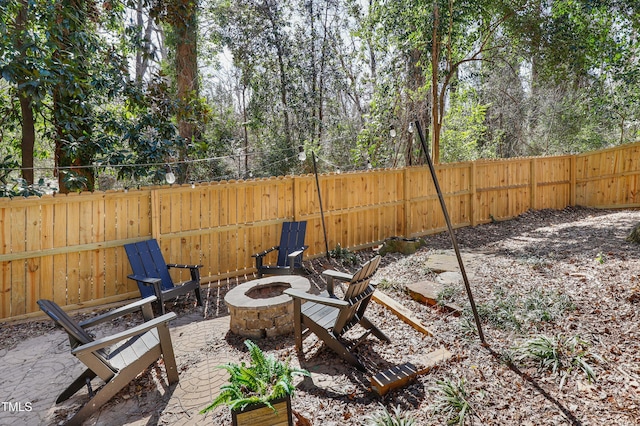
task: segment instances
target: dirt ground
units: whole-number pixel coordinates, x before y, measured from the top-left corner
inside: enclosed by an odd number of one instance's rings
[[[292,404],[295,411],[314,425],[363,425],[367,416],[383,405],[390,409],[396,406],[417,420],[416,425],[443,425],[451,416],[435,408],[442,399],[442,382],[458,383],[462,380],[465,398],[470,409],[463,424],[508,425],[640,425],[640,245],[625,241],[633,226],[640,222],[640,211],[620,211],[568,208],[560,211],[552,210],[528,212],[512,220],[456,230],[458,245],[463,252],[474,254],[475,260],[466,268],[487,345],[480,344],[464,287],[461,283],[447,285],[441,296],[463,308],[463,315],[457,315],[413,301],[405,290],[405,285],[426,279],[435,280],[436,274],[424,265],[429,255],[451,251],[451,242],[447,233],[425,237],[426,245],[413,255],[387,254],[374,279],[380,283],[378,289],[405,305],[434,333],[433,337],[422,335],[377,303],[370,303],[367,315],[391,339],[391,343],[381,343],[374,337],[368,338],[354,350],[370,370],[364,374],[343,363],[314,337],[305,340],[304,358],[295,352],[292,335],[257,342],[264,350],[310,370],[312,377],[300,382]],[[537,336],[581,339],[576,351],[594,372],[595,380],[591,381],[579,366],[561,367],[557,373],[539,368],[533,361],[519,358],[515,348]],[[393,391],[381,398],[370,390],[369,378],[375,372],[408,361],[442,347],[454,354],[451,359],[408,385]],[[37,335],[53,328],[49,321],[31,321],[19,324],[4,323],[0,329],[0,351],[12,347],[17,336]],[[354,270],[334,259],[331,263],[319,259],[305,263],[316,291],[324,288],[319,272],[327,267],[343,270]],[[210,291],[206,315],[212,317],[227,315],[222,296],[234,283]],[[229,333],[223,343],[211,346],[211,350],[237,351],[238,360],[247,358],[243,340]],[[212,415],[213,424],[231,424],[228,409],[218,409]],[[179,314],[193,309],[191,304],[177,304],[173,310]],[[357,253],[359,263],[374,255],[370,249]],[[566,366],[572,352],[561,353]]]

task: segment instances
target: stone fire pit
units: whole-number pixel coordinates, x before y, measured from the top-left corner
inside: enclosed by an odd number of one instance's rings
[[[235,334],[251,338],[259,338],[283,335],[293,332],[293,301],[291,297],[282,293],[287,289],[292,288],[307,292],[311,289],[309,280],[300,276],[291,275],[272,276],[251,281],[240,285],[228,292],[224,299],[230,313],[230,329]]]

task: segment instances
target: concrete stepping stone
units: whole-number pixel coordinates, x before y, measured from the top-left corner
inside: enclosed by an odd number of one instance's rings
[[[421,303],[429,305],[437,305],[437,295],[443,290],[444,286],[443,284],[427,280],[409,284],[406,287],[411,298]]]
[[[462,311],[461,307],[451,303],[446,303],[442,305],[438,305],[438,301],[437,299],[438,295],[443,289],[445,284],[426,280],[415,283],[411,283],[406,286],[409,296],[418,302],[432,306],[437,306],[445,311],[460,315]],[[462,278],[460,275],[460,282],[462,282]]]
[[[435,273],[452,272],[459,272],[460,270],[457,258],[454,253],[438,253],[429,255],[424,265]],[[471,265],[475,263],[476,254],[462,253],[461,256],[467,273]]]

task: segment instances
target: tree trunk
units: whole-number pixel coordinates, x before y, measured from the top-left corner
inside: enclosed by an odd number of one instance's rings
[[[22,160],[21,169],[22,177],[29,185],[33,184],[35,179],[34,174],[34,155],[35,135],[34,116],[31,104],[31,97],[21,92],[20,97],[20,102],[22,118],[22,137],[21,144]]]
[[[434,21],[432,37],[432,53],[431,57],[432,79],[432,103],[431,107],[432,117],[432,133],[431,137],[432,143],[432,160],[434,164],[439,164],[440,122],[441,124],[439,114],[440,108],[439,104],[441,100],[439,98],[438,91],[439,77],[438,79],[439,61],[440,61],[438,43],[439,45],[438,28],[440,23],[439,18],[439,11],[437,2],[434,2]]]
[[[33,113],[31,96],[22,89],[18,89],[21,110],[22,124],[21,155],[22,155],[21,170],[22,178],[31,186],[34,182],[34,155],[35,133],[34,115]],[[21,0],[21,6],[18,14],[16,18],[15,25],[18,35],[16,42],[16,50],[20,52],[22,57],[23,38],[22,34],[25,28],[28,18],[28,10],[29,4],[28,0]],[[18,87],[22,87],[26,81],[18,80]]]
[[[93,4],[79,0],[74,0],[68,3],[59,3],[58,12],[62,20],[72,17],[67,20],[73,24],[61,27],[55,53],[53,53],[54,61],[63,65],[70,65],[66,69],[75,71],[64,73],[52,91],[53,111],[53,118],[55,130],[55,149],[54,158],[60,193],[67,193],[71,190],[86,190],[93,191],[95,187],[95,171],[90,167],[92,159],[92,150],[86,147],[90,140],[92,131],[90,125],[76,112],[70,113],[70,106],[78,103],[79,99],[90,89],[83,79],[86,77],[81,69],[81,65],[77,65],[77,57],[83,55],[85,46],[72,45],[69,41],[72,32],[85,31],[87,23],[79,17],[87,16],[86,12]],[[69,188],[64,179],[66,173],[71,173],[86,180],[83,184]],[[71,140],[77,141],[81,147],[72,155],[69,150]],[[72,93],[69,88],[77,88]],[[81,115],[88,114],[84,110]]]
[[[277,53],[277,58],[280,80],[280,95],[283,108],[284,131],[286,146],[291,148],[291,131],[289,121],[288,100],[287,77],[285,63],[285,53],[281,33],[280,35],[279,27],[273,12],[272,7],[277,7],[277,1],[273,4],[269,1],[265,1],[264,7],[271,25],[271,29]]]
[[[137,30],[143,43],[143,46],[138,48],[136,52],[136,61],[135,76],[137,84],[141,84],[149,65],[149,59],[152,52],[151,36],[153,29],[153,20],[148,17],[146,27],[144,25],[144,0],[139,0],[136,6],[137,26],[138,26]],[[144,34],[142,31],[144,26]]]
[[[169,17],[174,29],[176,42],[175,51],[175,63],[178,106],[177,117],[179,134],[187,142],[180,153],[180,161],[185,160],[187,156],[186,147],[194,140],[200,137],[196,122],[197,118],[196,103],[199,91],[197,60],[197,11],[198,5],[196,0],[174,0],[175,15]],[[186,180],[187,172],[187,167],[178,167],[178,182],[182,183]]]

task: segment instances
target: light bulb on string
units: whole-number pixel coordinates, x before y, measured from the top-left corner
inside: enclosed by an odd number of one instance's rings
[[[410,122],[408,127],[408,131],[411,135],[414,131],[413,122]]]
[[[298,158],[300,162],[304,162],[305,161],[307,157],[303,147],[301,144],[298,148],[299,151]]]
[[[392,125],[390,128],[390,136],[391,138],[395,138],[397,134],[396,131],[395,127]]]
[[[372,164],[370,160],[367,160],[367,169],[371,170],[373,168]]]
[[[173,172],[171,168],[171,166],[167,165],[168,169],[167,173],[165,175],[165,179],[168,184],[172,185],[176,180],[175,174]]]

